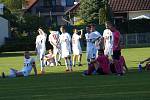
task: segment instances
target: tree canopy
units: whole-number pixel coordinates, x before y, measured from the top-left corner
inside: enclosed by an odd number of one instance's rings
[[[8,9],[9,9],[14,12],[15,11],[22,9],[22,6],[25,2],[25,0],[0,0],[0,3],[4,3]]]
[[[103,24],[106,20],[110,20],[111,18],[109,17],[113,15],[110,15],[110,10],[108,4],[108,0],[80,0],[80,6],[78,15],[87,23],[91,23],[92,22],[100,24]]]

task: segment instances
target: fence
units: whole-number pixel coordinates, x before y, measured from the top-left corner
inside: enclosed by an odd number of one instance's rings
[[[139,47],[146,46],[150,46],[150,32],[146,33],[139,33],[125,34],[121,34],[121,40],[123,43],[123,45],[124,43],[126,47]]]

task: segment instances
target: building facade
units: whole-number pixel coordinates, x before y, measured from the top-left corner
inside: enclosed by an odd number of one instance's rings
[[[44,17],[45,21],[45,24],[49,26],[54,23],[58,25],[66,25],[67,23],[64,19],[65,11],[67,10],[75,4],[73,3],[77,0],[27,0],[24,7],[22,8],[24,8],[26,13],[29,13],[33,15],[38,15],[36,16],[42,17],[40,16]]]
[[[0,32],[0,46],[4,44],[5,42],[5,38],[8,38],[9,36],[8,22],[9,21],[1,17],[0,18],[0,29],[1,27]]]

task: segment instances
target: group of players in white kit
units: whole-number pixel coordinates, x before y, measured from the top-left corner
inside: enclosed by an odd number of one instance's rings
[[[68,34],[64,26],[61,26],[60,29],[61,35],[60,35],[59,31],[55,31],[51,29],[49,29],[50,34],[48,38],[48,39],[50,43],[53,47],[53,51],[54,61],[56,66],[62,63],[60,61],[63,57],[65,61],[66,71],[73,71],[72,66],[75,66],[77,57],[78,57],[79,66],[82,66],[81,61],[82,55],[82,51],[80,43],[80,39],[81,39],[83,34],[83,30],[77,30],[75,27],[72,37],[72,39],[69,33]],[[103,37],[97,30],[96,32],[96,28],[94,24],[91,24],[86,27],[86,31],[85,38],[87,43],[87,47],[86,51],[87,55],[87,62],[90,63],[92,59],[95,59],[98,55],[98,50],[103,49],[104,49],[104,54],[109,57],[110,56],[111,56],[115,53],[115,58],[121,55],[119,55],[120,49],[118,49],[119,45],[120,33],[117,35],[116,42],[115,40],[113,32],[108,28],[113,26],[112,25],[111,23],[106,23],[106,28],[103,33]],[[44,66],[45,68],[45,63],[44,58],[46,50],[46,43],[47,35],[40,27],[38,30],[39,35],[36,38],[36,52],[40,59],[41,71],[42,74],[46,72],[45,71]],[[25,64],[24,68],[21,72],[21,75],[20,72],[13,69],[11,69],[10,73],[12,77],[23,75],[21,76],[28,76],[33,68],[34,68],[35,75],[37,75],[37,71],[35,65],[35,60],[29,60],[31,61],[27,60],[32,58],[30,56],[26,58],[26,56],[25,57]],[[71,52],[72,50],[73,52],[73,63],[72,61]],[[29,55],[29,52],[25,52],[25,55],[27,55]],[[27,65],[31,67],[28,69]],[[77,33],[80,31],[80,34]],[[117,52],[113,52],[116,50]]]
[[[66,30],[64,26],[61,26],[60,28],[61,36],[59,32],[60,31],[55,31],[51,29],[49,29],[50,34],[48,38],[48,39],[50,43],[53,47],[53,53],[55,64],[56,66],[61,64],[60,60],[62,59],[60,58],[64,58],[65,61],[66,71],[72,71],[72,66],[75,66],[76,64],[76,59],[78,56],[79,60],[79,66],[83,65],[81,64],[82,50],[80,45],[80,41],[79,40],[82,36],[83,31],[81,30],[80,29],[81,33],[80,35],[76,34],[78,33],[78,30],[76,29],[74,29],[74,32],[72,38],[71,38],[70,34],[66,32]],[[40,35],[37,36],[36,40],[36,44],[37,54],[39,55],[41,64],[41,72],[43,73],[45,72],[44,67],[45,66],[43,57],[44,57],[46,49],[45,47],[45,43],[43,44],[42,45],[41,40],[45,40],[46,39],[46,35],[43,35],[46,33],[42,32],[38,34]],[[73,49],[73,64],[72,61],[71,52]],[[40,36],[44,38],[37,38],[39,37],[40,37]],[[37,43],[41,43],[40,45]],[[72,48],[70,47],[72,46]],[[72,42],[72,45],[71,44]]]

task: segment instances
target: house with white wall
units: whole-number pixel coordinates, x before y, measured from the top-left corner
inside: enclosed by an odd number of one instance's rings
[[[5,42],[5,38],[8,38],[9,36],[8,22],[8,20],[2,17],[0,17],[0,46],[4,44]],[[3,11],[4,5],[2,4],[0,4],[0,15],[3,15]]]

